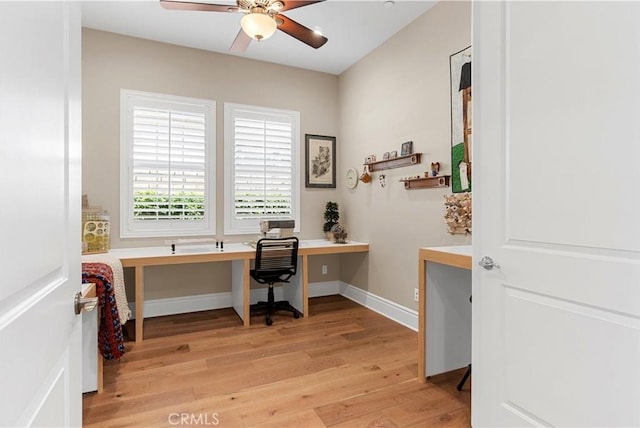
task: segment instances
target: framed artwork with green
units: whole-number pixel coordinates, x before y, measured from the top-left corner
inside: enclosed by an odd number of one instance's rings
[[[452,193],[471,192],[472,150],[472,91],[471,72],[472,48],[470,46],[450,56],[450,84],[451,106],[451,145]]]

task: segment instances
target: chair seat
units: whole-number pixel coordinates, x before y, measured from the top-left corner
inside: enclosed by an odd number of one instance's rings
[[[291,272],[288,270],[280,270],[267,272],[263,271],[257,271],[253,268],[250,272],[250,276],[260,283],[269,284],[273,284],[281,282],[290,282],[287,280],[283,280],[282,277],[289,274]]]

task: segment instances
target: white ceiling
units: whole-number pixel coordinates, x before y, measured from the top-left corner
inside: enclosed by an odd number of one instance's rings
[[[272,37],[260,43],[253,41],[245,53],[236,54],[228,50],[240,28],[241,13],[227,13],[165,10],[157,0],[113,1],[82,1],[82,22],[85,27],[168,43],[217,52],[335,74],[339,74],[377,47],[436,3],[437,1],[418,1],[396,0],[394,7],[386,8],[383,1],[353,1],[331,0],[284,12],[290,18],[312,29],[319,28],[329,41],[322,47],[316,50],[279,31]],[[211,3],[236,5],[234,1],[221,0],[206,0]],[[205,2],[205,0],[190,0],[196,2]]]

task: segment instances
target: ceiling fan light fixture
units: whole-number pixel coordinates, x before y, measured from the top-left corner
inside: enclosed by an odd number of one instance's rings
[[[277,26],[275,19],[268,14],[259,12],[257,13],[249,13],[243,16],[241,20],[241,26],[244,32],[250,37],[255,40],[260,41],[264,40],[270,37],[275,33]]]

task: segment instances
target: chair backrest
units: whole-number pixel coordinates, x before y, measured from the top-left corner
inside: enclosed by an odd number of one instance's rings
[[[251,275],[259,282],[263,283],[276,282],[286,282],[292,276],[296,274],[297,268],[298,252],[299,242],[297,237],[290,237],[286,238],[262,238],[257,242],[256,247],[255,267]]]

